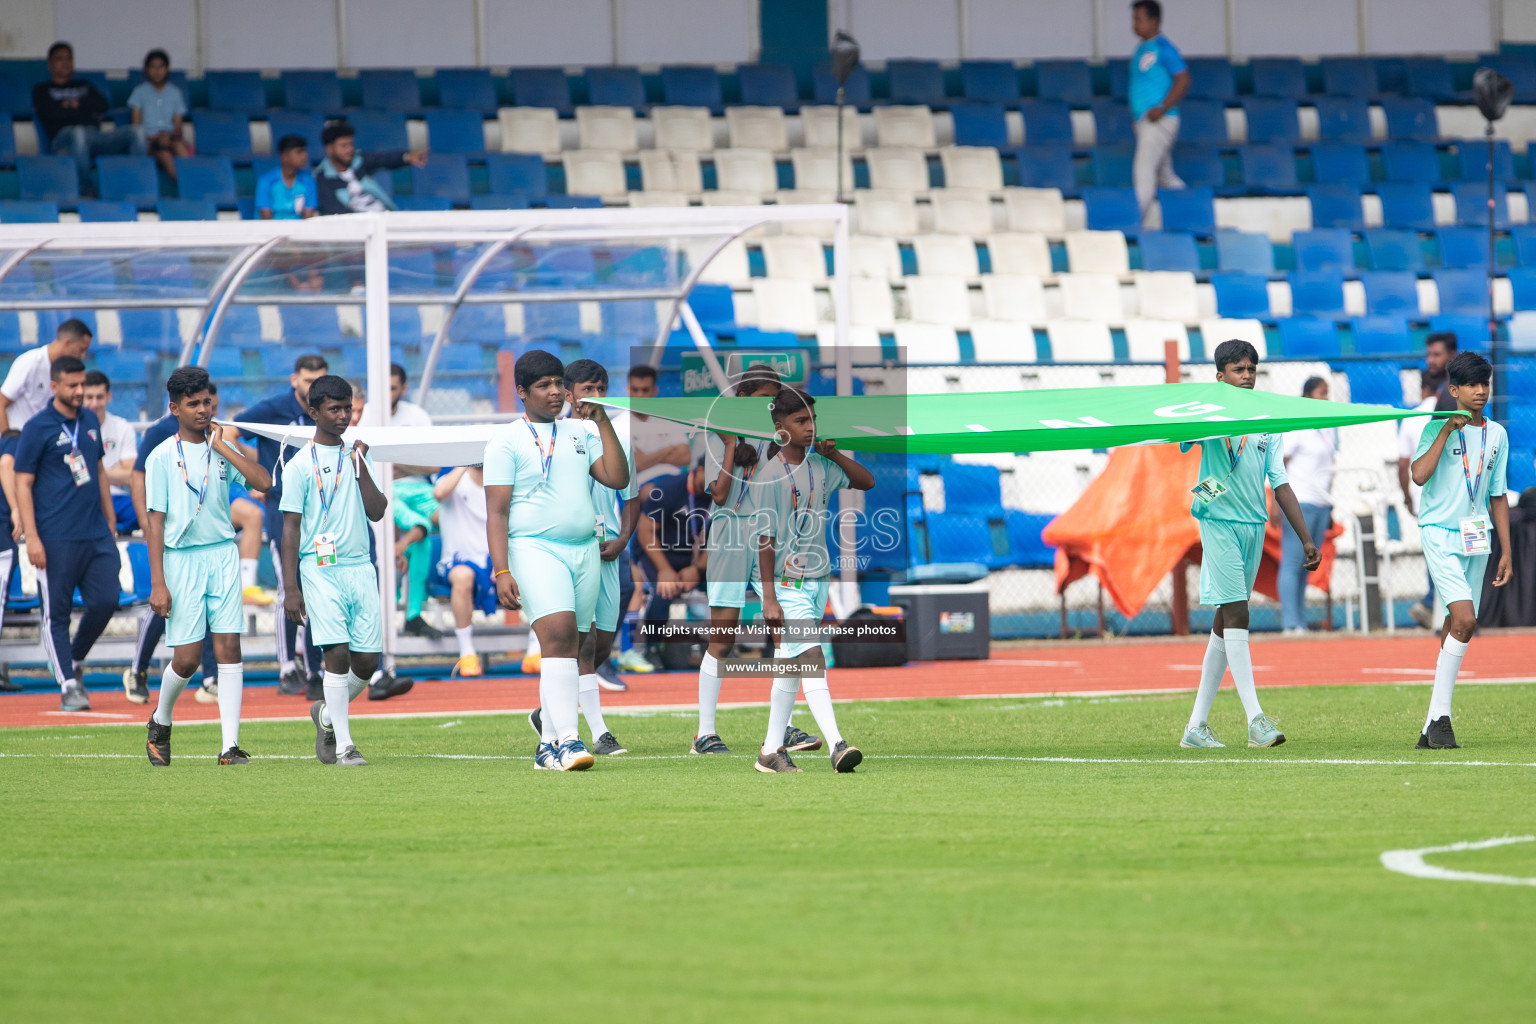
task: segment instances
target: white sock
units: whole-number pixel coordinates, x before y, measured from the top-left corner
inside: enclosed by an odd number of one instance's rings
[[[546,708],[540,707],[541,741],[542,743],[554,745],[558,742]]]
[[[460,627],[456,627],[454,631],[458,644],[460,658],[472,656],[476,653],[473,641],[473,626]]]
[[[238,746],[238,741],[243,691],[243,662],[230,664],[217,664],[218,693],[217,698],[222,736],[222,751]]]
[[[322,677],[328,723],[324,722],[336,735],[337,751],[343,751],[349,746],[354,745],[350,733],[347,706],[350,700],[349,674],[333,673],[325,670]]]
[[[289,659],[280,662],[280,675],[285,675],[294,670],[296,664],[295,660]]]
[[[167,663],[163,672],[158,697],[157,707],[152,717],[158,723],[164,725],[172,725],[172,710],[176,701],[189,682],[191,677],[182,677],[176,674],[171,663]]]
[[[594,741],[608,731],[602,712],[599,691],[598,674],[593,673],[578,676],[578,700],[579,708],[589,727]]]
[[[819,678],[805,678],[802,682],[806,702],[827,745],[829,750],[834,749],[842,739],[836,720],[827,680],[824,676]]]
[[[1469,645],[1448,634],[1445,638],[1437,660],[1433,690],[1424,729],[1426,731],[1431,722],[1441,717],[1449,717],[1451,713],[1453,691],[1462,661]]]
[[[240,562],[242,586],[246,588],[257,586],[258,578],[258,560],[242,558]]]
[[[798,678],[774,679],[771,690],[770,711],[767,734],[762,749],[762,753],[772,753],[783,747],[785,730],[787,729],[794,707],[800,683]]]
[[[702,659],[699,672],[699,722],[697,736],[716,734],[717,730],[716,720],[717,708],[722,685],[717,658],[707,652]]]
[[[1256,692],[1249,640],[1249,630],[1228,628],[1224,632],[1224,643],[1227,658],[1247,720],[1251,723],[1262,711]]]
[[[541,659],[540,678],[540,698],[543,712],[559,743],[563,743],[578,736],[579,714],[579,668],[575,658],[545,658]]]
[[[347,681],[349,697],[349,702],[356,699],[369,686],[369,681],[360,677],[353,671],[349,670],[347,677]]]
[[[1226,647],[1222,637],[1213,632],[1208,639],[1208,645],[1202,663],[1201,676],[1193,711],[1188,724],[1188,729],[1195,729],[1206,722],[1227,668],[1227,658]]]

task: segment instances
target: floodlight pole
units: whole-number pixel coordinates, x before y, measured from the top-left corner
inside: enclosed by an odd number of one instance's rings
[[[837,193],[836,198],[839,203],[847,202],[844,184],[844,123],[845,85],[839,82],[836,95],[837,138],[837,170],[836,174],[837,186]]]

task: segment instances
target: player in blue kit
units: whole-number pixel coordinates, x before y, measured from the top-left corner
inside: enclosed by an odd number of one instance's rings
[[[346,443],[342,436],[351,423],[352,388],[342,377],[327,374],[312,382],[307,395],[308,414],[316,424],[313,440],[289,459],[283,471],[281,509],[284,515],[282,552],[285,579],[301,584],[284,590],[284,610],[289,621],[306,624],[307,634],[322,651],[324,698],[311,704],[311,716],[316,728],[316,756],[323,763],[350,766],[367,765],[349,734],[348,703],[366,688],[379,663],[382,646],[381,602],[377,574],[370,558],[370,523],[382,520],[388,503],[377,485],[365,442]]]
[[[1416,747],[1420,749],[1454,749],[1458,747],[1451,723],[1452,696],[1459,670],[1476,626],[1487,563],[1491,552],[1490,525],[1497,534],[1502,552],[1492,584],[1498,588],[1508,584],[1512,571],[1507,491],[1508,437],[1504,427],[1483,415],[1491,394],[1491,365],[1474,352],[1461,352],[1448,363],[1449,392],[1458,404],[1454,416],[1425,424],[1411,467],[1412,480],[1422,487],[1418,517],[1424,558],[1437,592],[1447,610],[1428,714]]]
[[[1273,489],[1276,502],[1303,544],[1303,564],[1310,573],[1321,560],[1285,472],[1281,439],[1275,434],[1256,434],[1235,438],[1225,437],[1179,444],[1185,453],[1198,444],[1203,452],[1191,512],[1198,522],[1202,546],[1200,603],[1218,606],[1204,659],[1194,708],[1179,746],[1210,748],[1224,747],[1206,721],[1229,665],[1248,722],[1249,747],[1271,747],[1285,742],[1285,735],[1262,709],[1256,693],[1249,641],[1249,599],[1262,556],[1265,529],[1269,519],[1265,482]],[[1252,390],[1257,380],[1258,353],[1250,343],[1233,339],[1218,344],[1214,353],[1217,381]]]
[[[772,583],[763,592],[763,617],[770,629],[805,631],[820,624],[826,608],[833,565],[826,546],[826,523],[831,495],[841,489],[870,490],[875,482],[870,470],[837,450],[833,440],[817,441],[812,398],[796,388],[781,389],[771,404],[772,421],[785,443],[766,452],[766,465],[759,471],[760,481],[752,488],[753,518],[758,538],[759,577]],[[784,744],[797,693],[803,689],[814,719],[830,747],[833,770],[850,774],[862,760],[862,753],[842,738],[835,717],[820,643],[780,634],[776,650],[779,658],[804,659],[809,672],[801,677],[775,677],[772,687],[768,730],[755,767],[765,773],[799,772]]]
[[[173,655],[163,672],[156,709],[149,722],[146,749],[151,765],[169,766],[173,706],[202,661],[205,632],[210,634],[217,665],[217,696],[222,736],[218,765],[247,764],[250,758],[238,745],[243,679],[240,637],[243,626],[242,579],[229,498],[230,488],[245,483],[263,491],[272,485],[268,471],[233,445],[212,424],[216,401],[206,369],[188,366],[175,370],[166,382],[170,410],[178,425],[177,433],[154,449],[145,463],[146,534],[152,585],[149,606],[166,620],[165,634]]]
[[[514,366],[515,382],[526,418],[497,427],[485,449],[484,476],[488,511],[487,537],[499,603],[510,610],[523,609],[541,646],[540,685],[541,739],[534,758],[537,769],[586,770],[595,760],[578,735],[579,674],[578,653],[585,634],[592,628],[601,582],[599,532],[590,486],[591,480],[619,492],[628,486],[630,474],[625,452],[603,407],[577,403],[578,420],[558,420],[566,399],[565,368],[557,357],[536,349],[521,356]]]

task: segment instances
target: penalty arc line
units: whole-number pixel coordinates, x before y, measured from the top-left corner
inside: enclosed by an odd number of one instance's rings
[[[1380,854],[1380,862],[1387,870],[1417,878],[1450,881],[1461,881],[1520,886],[1536,886],[1536,877],[1523,877],[1453,870],[1426,863],[1424,859],[1427,855],[1472,851],[1528,842],[1536,841],[1536,835],[1497,837],[1479,841],[1465,841],[1441,846],[1386,851]]]

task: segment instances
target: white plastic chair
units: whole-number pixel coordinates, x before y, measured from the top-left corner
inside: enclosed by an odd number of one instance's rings
[[[886,236],[852,235],[850,239],[849,254],[850,276],[855,278],[864,277],[894,282],[902,279],[903,273],[899,248],[894,238]]]
[[[1038,359],[1034,331],[1028,324],[985,321],[972,323],[970,330],[974,357],[976,363],[1034,363]]]
[[[791,190],[779,190],[774,196],[779,205],[818,205],[836,202],[835,190],[793,189]],[[835,231],[832,222],[820,220],[785,222],[780,225],[780,232],[786,234],[802,234],[828,241],[832,241]]]
[[[927,161],[921,149],[906,147],[874,147],[866,151],[866,163],[868,168],[871,187],[879,189],[903,190],[917,194],[927,194],[930,184]]]
[[[718,187],[723,190],[750,192],[762,197],[773,194],[778,188],[777,170],[772,154],[767,150],[730,148],[715,151],[714,158]]]
[[[682,106],[657,106],[650,111],[656,148],[689,151],[699,153],[714,151],[714,131],[709,108]]]
[[[639,158],[643,187],[647,190],[683,192],[694,196],[702,192],[702,173],[697,152],[656,149],[640,151]]]
[[[896,321],[894,300],[887,280],[870,277],[855,277],[850,279],[851,302],[850,322],[858,326],[887,331],[893,329]]]
[[[975,279],[980,273],[978,256],[974,242],[970,236],[944,234],[918,235],[914,240],[914,244],[918,273],[924,275],[948,275]]]
[[[1153,320],[1166,320],[1188,325],[1198,324],[1200,317],[1197,288],[1194,275],[1189,272],[1144,272],[1134,274],[1134,282],[1138,303],[1138,316]]]
[[[722,283],[737,286],[744,285],[752,281],[747,250],[744,242],[740,238],[729,241],[712,260],[704,267],[699,280],[711,283]]]
[[[784,112],[781,108],[771,107],[742,106],[726,108],[725,113],[731,148],[741,149],[759,149],[774,152],[786,152],[789,148],[787,126]]]
[[[965,235],[980,239],[993,231],[993,213],[990,195],[982,189],[958,188],[934,189],[930,194],[936,233]]]
[[[930,151],[936,147],[936,135],[932,111],[927,106],[905,105],[884,105],[873,108],[877,142],[880,147],[913,147]]]
[[[1113,343],[1109,325],[1101,321],[1068,319],[1052,321],[1047,328],[1052,351],[1052,361],[1058,363],[1083,362],[1101,363],[1114,362]]]
[[[1040,278],[1035,276],[994,274],[982,277],[982,288],[989,320],[1043,326],[1049,321],[1043,285]]]
[[[1183,323],[1172,320],[1141,318],[1137,317],[1126,322],[1125,329],[1129,359],[1133,361],[1162,363],[1166,360],[1165,342],[1174,340],[1178,345],[1179,359],[1183,362],[1188,362],[1190,355],[1190,345],[1187,330]]]
[[[961,327],[968,326],[972,320],[970,294],[966,280],[962,277],[946,275],[919,275],[905,279],[909,318],[916,322]]]
[[[807,148],[820,148],[835,149],[837,145],[837,107],[831,105],[813,106],[800,107],[800,116],[803,133],[803,145]],[[864,147],[858,113],[854,106],[845,106],[843,117],[844,132],[843,143],[845,152],[853,153],[862,152]]]
[[[628,195],[630,208],[666,208],[685,207],[690,205],[688,195],[682,192],[664,191],[630,191]]]
[[[855,197],[856,226],[859,233],[904,238],[914,237],[918,232],[917,210],[914,197],[911,192],[866,189],[857,191]]]
[[[1035,233],[1015,232],[990,234],[986,239],[992,274],[1031,275],[1044,279],[1054,277],[1049,244],[1044,235]]]
[[[1008,187],[1003,190],[1005,207],[1008,217],[1009,230],[1017,232],[1034,232],[1057,236],[1066,233],[1066,219],[1064,199],[1060,190],[1052,188],[1030,188]]]
[[[634,110],[628,107],[606,106],[577,107],[576,116],[580,149],[586,150],[610,150],[627,153],[638,151],[637,132]]]
[[[712,190],[701,192],[701,204],[708,207],[727,206],[755,206],[764,204],[762,197],[759,193],[730,190]],[[763,237],[765,233],[764,228],[758,227],[747,232],[746,237]]]
[[[998,151],[990,147],[949,146],[939,149],[946,187],[982,189],[991,192],[1000,192],[1003,188],[1002,168]]]
[[[838,189],[838,172],[837,155],[835,149],[805,149],[796,149],[790,154],[796,190],[814,189],[836,193]],[[845,152],[843,166],[843,187],[850,190],[854,187],[852,158]]]
[[[618,151],[581,149],[563,152],[562,158],[566,179],[566,192],[577,195],[624,196],[627,191],[623,161]]]
[[[824,248],[818,240],[804,236],[780,236],[765,237],[761,246],[764,257],[766,272],[769,278],[805,281],[815,284],[824,282],[828,278]]]
[[[1247,341],[1254,346],[1261,360],[1267,358],[1267,343],[1263,325],[1258,319],[1234,318],[1210,318],[1201,321],[1199,326],[1207,355],[1212,354],[1216,346],[1226,340],[1235,339]],[[1535,319],[1532,326],[1536,326]]]
[[[791,331],[801,335],[815,335],[818,326],[815,293],[811,285],[803,281],[787,280],[772,278],[756,278],[750,283],[757,307],[758,327],[763,330]]]
[[[954,328],[944,325],[921,323],[897,323],[894,328],[896,346],[904,351],[906,363],[910,365],[953,365],[960,362],[959,344]]]
[[[562,150],[558,116],[553,109],[530,107],[502,107],[498,112],[498,122],[500,131],[502,152],[539,154],[548,157],[558,156]]]
[[[1125,321],[1119,280],[1111,274],[1081,273],[1070,273],[1058,276],[1064,316],[1072,320],[1097,320],[1119,327]]]
[[[1072,231],[1065,234],[1065,242],[1070,270],[1075,273],[1079,272],[1124,275],[1129,273],[1129,258],[1128,249],[1124,235],[1117,231]]]

